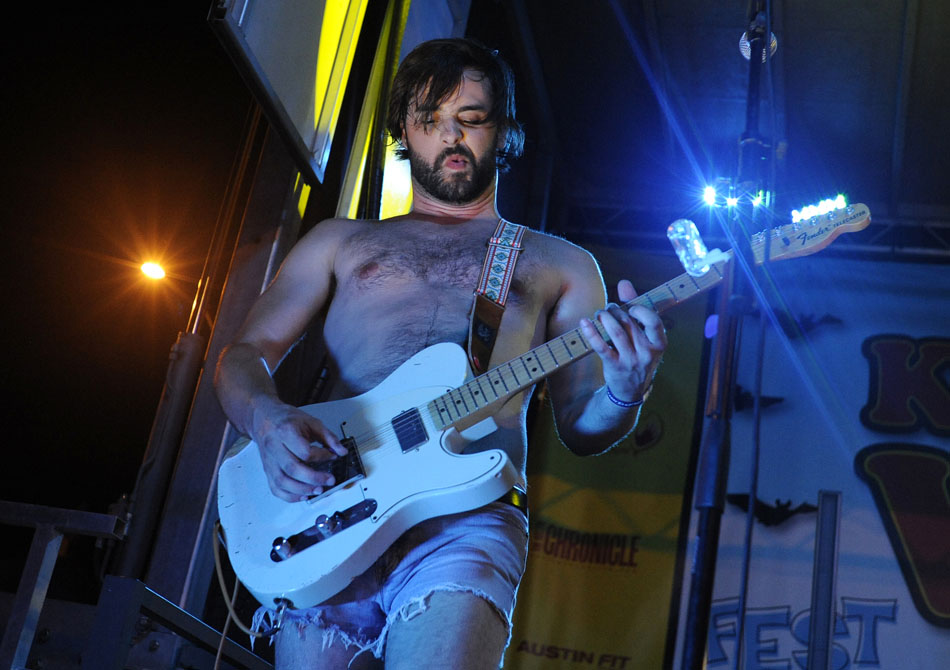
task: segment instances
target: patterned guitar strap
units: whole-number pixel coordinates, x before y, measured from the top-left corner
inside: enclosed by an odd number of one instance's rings
[[[500,218],[494,233],[488,242],[488,249],[475,293],[469,334],[468,349],[469,359],[475,374],[483,374],[487,369],[504,311],[517,260],[522,248],[522,240],[526,227],[521,225],[508,222]]]

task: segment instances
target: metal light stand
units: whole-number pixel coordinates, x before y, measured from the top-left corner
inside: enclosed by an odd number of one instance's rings
[[[737,263],[747,272],[732,272],[723,285],[718,313],[719,319],[712,363],[712,373],[705,413],[706,419],[697,467],[695,487],[695,507],[698,512],[697,540],[692,564],[682,663],[684,670],[701,670],[704,666],[718,547],[730,460],[732,400],[734,396],[736,363],[740,320],[751,304],[746,287],[755,279],[750,275],[753,264],[749,233],[728,227],[737,220],[722,220],[725,234],[732,244]],[[738,185],[747,192],[758,192],[750,184],[760,184],[762,168],[767,164],[769,151],[759,134],[759,83],[763,58],[770,36],[764,0],[756,0],[750,9],[750,25],[747,34],[750,49],[746,128],[740,140]]]

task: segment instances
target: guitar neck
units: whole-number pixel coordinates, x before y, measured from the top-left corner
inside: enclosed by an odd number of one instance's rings
[[[431,401],[426,407],[437,426],[443,430],[454,424],[461,423],[489,407],[505,402],[516,393],[530,387],[549,375],[594,352],[578,327],[498,366]],[[711,266],[710,270],[698,278],[685,273],[653,289],[622,305],[625,311],[636,305],[643,305],[660,313],[716,286],[724,277],[724,267],[728,259]],[[610,339],[600,322],[594,319],[594,324],[599,334],[606,340]]]

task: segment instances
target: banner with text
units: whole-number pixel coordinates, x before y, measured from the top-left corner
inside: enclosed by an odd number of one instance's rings
[[[758,317],[748,317],[743,325],[726,510],[723,520],[708,638],[708,669],[733,668],[740,652],[745,670],[805,669],[808,646],[818,491],[841,493],[831,669],[872,668],[930,669],[944,666],[950,657],[950,318],[950,269],[945,265],[845,260],[820,255],[771,266],[780,299],[769,301],[779,308],[765,340],[757,494],[754,500],[749,580],[745,621],[739,626],[740,581],[750,488],[754,429],[751,399],[757,350]]]

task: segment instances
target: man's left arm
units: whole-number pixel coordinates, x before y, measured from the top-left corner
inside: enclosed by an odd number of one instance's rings
[[[583,251],[586,262],[565,264],[570,269],[557,304],[549,316],[547,324],[549,339],[579,327],[596,355],[590,355],[552,376],[548,382],[560,438],[568,448],[580,455],[600,454],[625,437],[636,425],[641,403],[649,389],[667,343],[665,330],[658,314],[642,305],[625,310],[614,304],[605,305],[605,289],[597,263]],[[621,302],[628,302],[637,296],[630,281],[624,280],[617,287]],[[607,338],[602,337],[593,324],[592,318],[601,324]]]

